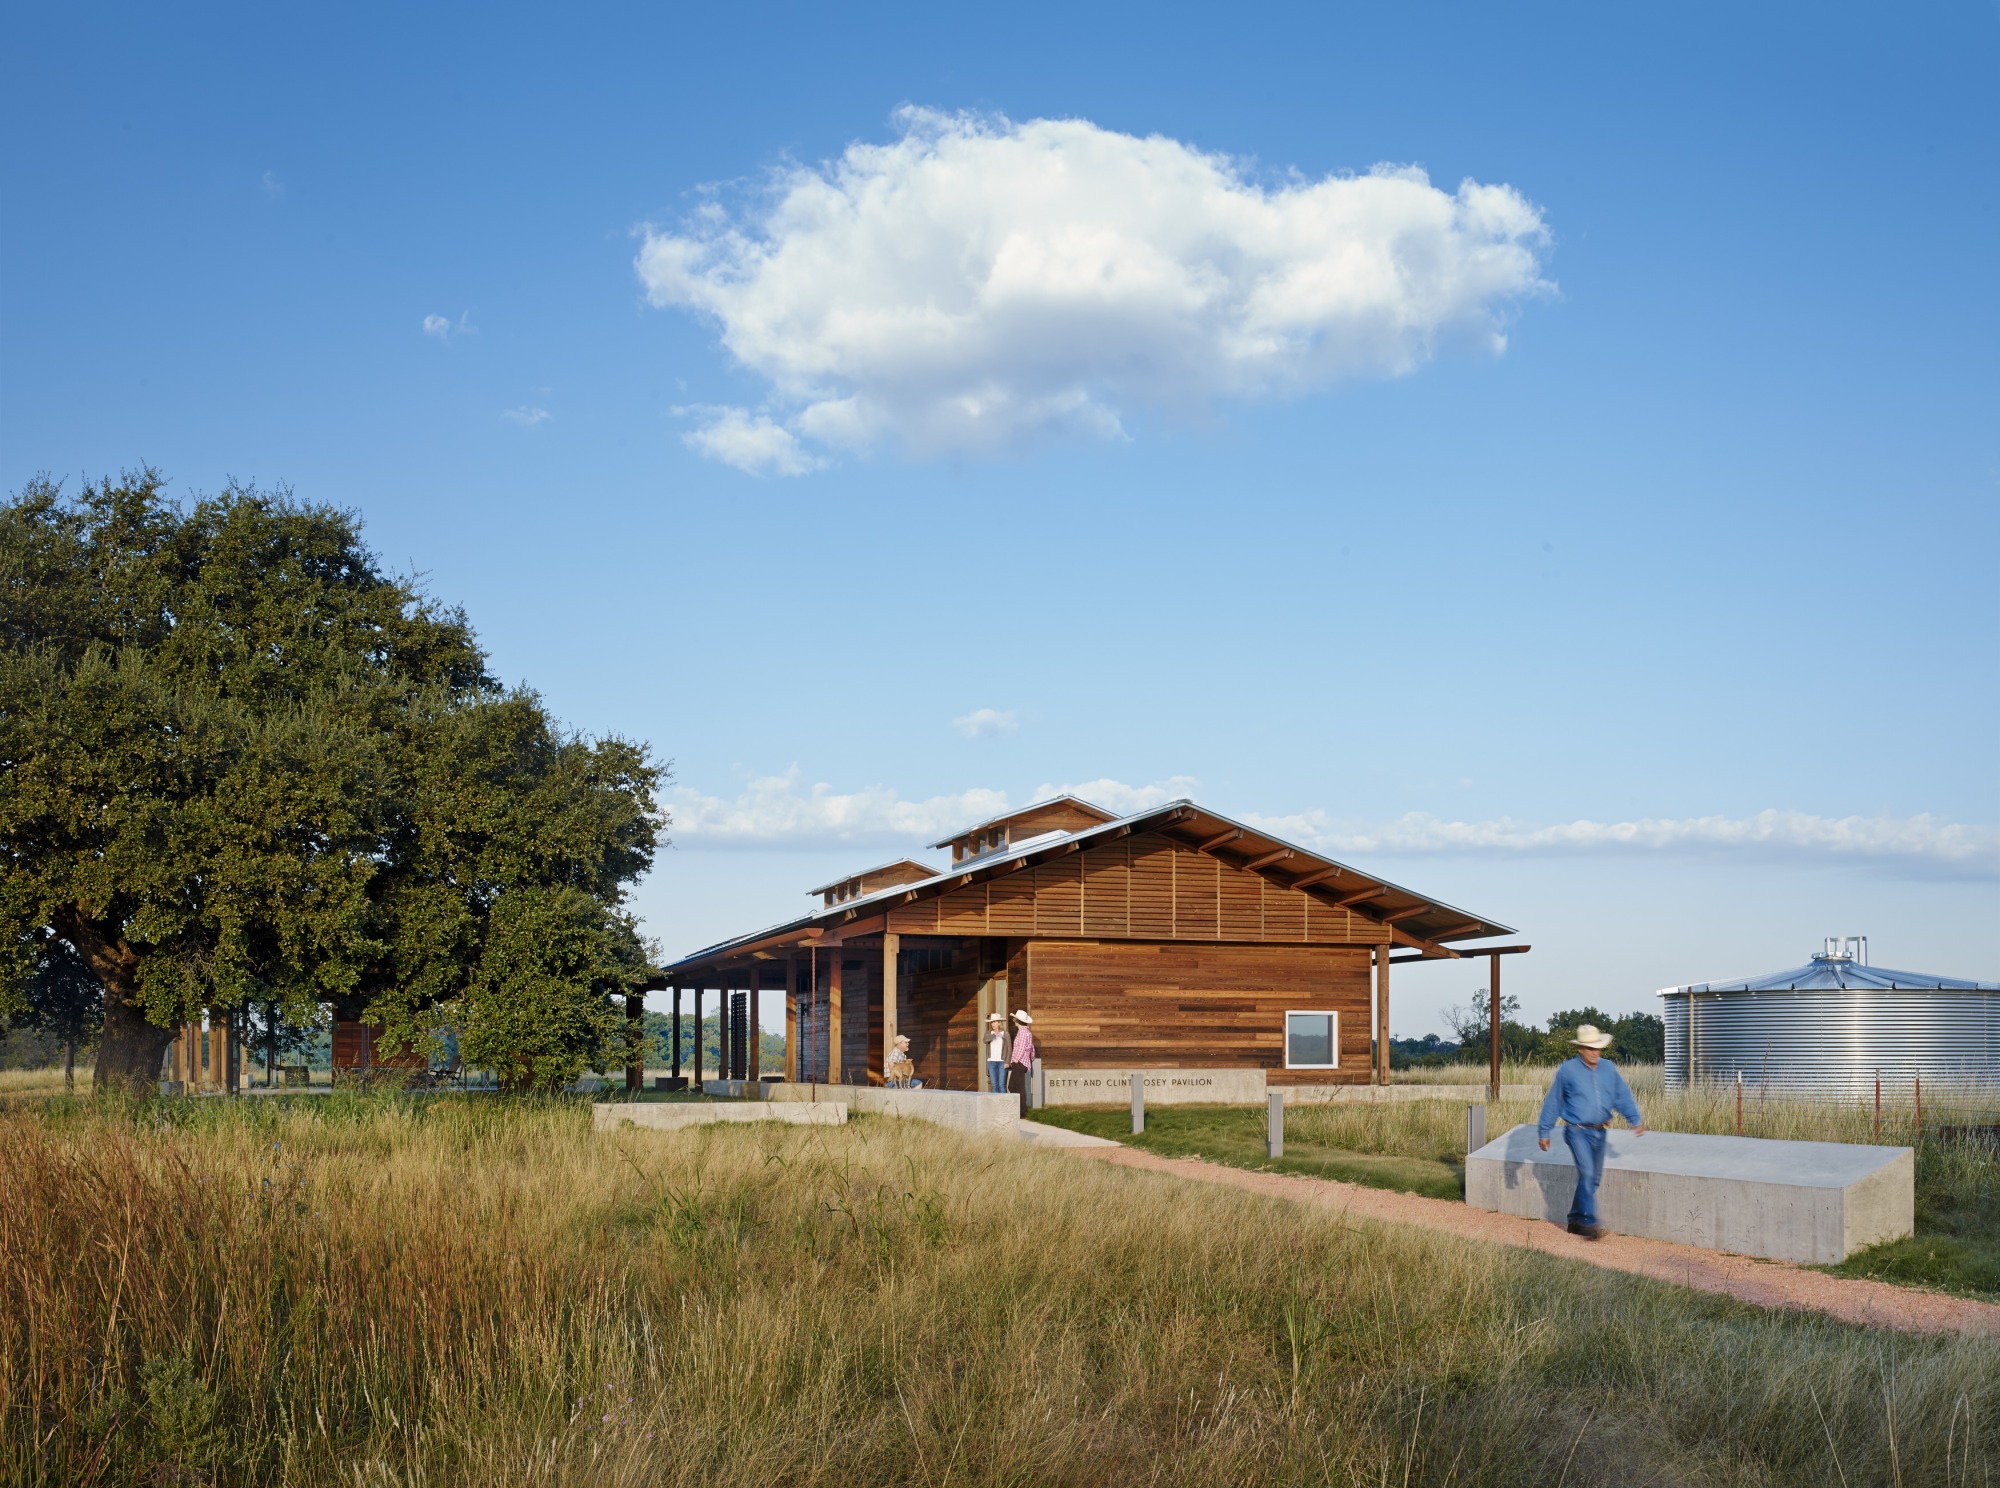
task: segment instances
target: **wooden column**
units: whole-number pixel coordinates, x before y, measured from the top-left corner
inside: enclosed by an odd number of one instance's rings
[[[897,961],[901,936],[895,933],[885,933],[883,938],[882,997],[883,998],[882,1067],[885,1084],[891,1054],[894,1048],[897,1031],[897,1008],[898,996]]]
[[[844,1083],[842,986],[843,980],[843,949],[837,945],[830,948],[828,1014],[827,1018],[828,1058],[827,1081],[834,1084]]]
[[[1378,947],[1376,953],[1376,986],[1375,1083],[1382,1086],[1389,1084],[1389,1025],[1390,965],[1391,945],[1385,944]]]
[[[799,992],[800,981],[798,957],[788,956],[786,962],[785,1076],[788,1081],[795,1083],[800,1079],[799,1038],[800,1023]]]
[[[672,1018],[671,1073],[673,1077],[678,1078],[682,1070],[682,1029],[681,1025],[682,1011],[681,989],[677,982],[672,989]]]
[[[736,1077],[735,1072],[731,1034],[731,1024],[733,1016],[733,1002],[729,976],[725,973],[718,978],[722,985],[719,992],[718,1025],[718,1079],[731,1080]]]
[[[628,1093],[638,1093],[644,1089],[644,1055],[643,1032],[644,992],[634,991],[627,994],[625,1007],[628,1039],[628,1061],[625,1072],[625,1088]]]
[[[1490,1054],[1489,1067],[1489,1102],[1497,1104],[1500,1097],[1501,1067],[1501,1020],[1500,957],[1497,952],[1490,956],[1489,1021]]]
[[[761,1080],[761,1026],[760,1009],[762,966],[753,963],[749,975],[749,990],[745,1036],[746,1048],[746,1078],[753,1082]]]
[[[227,1040],[226,1025],[220,1011],[212,1008],[209,1015],[209,1026],[207,1031],[208,1053],[208,1078],[210,1085],[217,1089],[225,1088],[225,1074],[227,1058]]]
[[[694,1038],[693,1043],[692,1074],[693,1087],[697,1090],[703,1089],[703,1059],[702,990],[698,985],[693,991]]]

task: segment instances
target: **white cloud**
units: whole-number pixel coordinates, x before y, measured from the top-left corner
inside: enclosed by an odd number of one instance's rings
[[[2000,828],[1946,822],[1927,814],[1907,818],[1829,817],[1770,809],[1748,817],[1648,818],[1617,822],[1576,821],[1540,826],[1507,819],[1465,823],[1414,812],[1387,823],[1342,822],[1317,810],[1284,816],[1232,813],[1248,824],[1293,842],[1362,864],[1371,859],[1419,856],[1575,856],[1700,855],[1901,865],[1969,877],[2000,877]],[[671,794],[674,836],[685,846],[792,846],[865,841],[909,851],[1010,808],[1008,792],[980,787],[912,802],[885,786],[840,793],[824,782],[804,787],[797,766],[782,775],[754,778],[731,800],[677,787]],[[1039,785],[1021,805],[1069,793],[1125,815],[1196,795],[1197,780],[1177,775],[1140,786],[1109,778]]]
[[[678,786],[669,793],[674,838],[684,845],[731,847],[792,846],[870,841],[895,844],[906,849],[922,845],[1008,809],[1003,792],[979,788],[917,801],[904,800],[886,786],[841,793],[822,782],[801,790],[801,774],[796,765],[783,775],[754,778],[731,800]]]
[[[281,201],[285,198],[286,190],[284,183],[274,176],[273,172],[265,170],[260,179],[260,189],[267,199],[273,201]]]
[[[972,739],[999,734],[1016,732],[1018,728],[1017,714],[1011,710],[997,710],[990,708],[981,708],[951,720],[954,728],[965,738]]]
[[[550,419],[552,415],[546,408],[525,405],[503,411],[503,417],[524,428],[532,428]]]
[[[702,426],[682,436],[685,444],[699,453],[753,475],[799,476],[821,468],[828,462],[807,452],[793,433],[762,413],[753,414],[746,409],[699,406],[673,410],[678,415],[697,414],[708,419]]]
[[[1219,400],[1287,396],[1349,378],[1400,376],[1421,366],[1449,341],[1501,350],[1510,305],[1549,288],[1540,271],[1547,234],[1540,211],[1510,186],[1466,182],[1446,192],[1415,167],[1378,166],[1363,175],[1257,180],[1242,163],[1167,138],[1121,135],[1080,119],[1026,122],[906,109],[901,137],[888,145],[853,144],[833,163],[779,171],[764,198],[734,214],[712,198],[677,232],[647,227],[635,266],[652,303],[709,317],[735,360],[766,380],[783,422],[757,415],[770,447],[780,433],[854,451],[889,442],[917,455],[998,450],[1048,433],[1122,438],[1124,412],[1147,407],[1181,414]],[[725,459],[728,446],[696,446]]]
[[[2000,828],[1944,822],[1927,814],[1908,818],[1828,817],[1793,811],[1766,810],[1749,817],[1647,818],[1617,822],[1577,821],[1539,826],[1504,818],[1480,822],[1449,821],[1424,813],[1410,813],[1388,824],[1342,824],[1321,810],[1286,816],[1246,816],[1243,820],[1289,839],[1336,854],[1417,855],[1469,854],[1562,855],[1587,854],[1717,853],[1910,863],[1981,875],[2000,875]]]
[[[477,334],[477,328],[469,323],[469,311],[465,311],[455,324],[447,317],[435,314],[427,314],[422,320],[422,333],[435,338],[448,345],[455,337]]]
[[[1178,799],[1191,797],[1198,782],[1192,777],[1177,776],[1142,786],[1132,786],[1112,779],[1102,778],[1076,784],[1042,784],[1029,799],[1039,801],[1062,795],[1072,795],[1123,815],[1133,814]]]

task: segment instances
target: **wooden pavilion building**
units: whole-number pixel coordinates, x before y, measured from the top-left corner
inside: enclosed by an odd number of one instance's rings
[[[759,1079],[755,1032],[764,997],[785,999],[787,1079],[880,1084],[886,1053],[898,1033],[909,1035],[917,1077],[932,1088],[981,1089],[984,1072],[981,1032],[989,1012],[1029,1010],[1045,1069],[1260,1069],[1271,1086],[1387,1082],[1391,966],[1403,961],[1492,955],[1496,988],[1499,955],[1527,947],[1464,944],[1512,933],[1510,929],[1182,800],[1123,817],[1071,796],[986,820],[933,846],[951,853],[946,870],[905,858],[811,890],[820,905],[797,919],[703,949],[666,967],[652,989],[671,991],[677,1028],[683,995],[692,994],[698,1028],[705,991],[722,992],[724,1076]]]

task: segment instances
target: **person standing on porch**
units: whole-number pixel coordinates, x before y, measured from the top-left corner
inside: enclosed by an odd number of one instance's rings
[[[1574,1035],[1577,1054],[1558,1067],[1538,1119],[1539,1150],[1549,1151],[1551,1134],[1558,1117],[1564,1123],[1564,1137],[1574,1159],[1577,1176],[1574,1201],[1568,1216],[1568,1231],[1596,1241],[1607,1233],[1597,1219],[1596,1196],[1602,1175],[1608,1128],[1614,1113],[1625,1117],[1637,1137],[1646,1131],[1632,1091],[1614,1064],[1601,1056],[1613,1039],[1593,1025],[1583,1024]]]
[[[1006,1035],[1006,1015],[1002,1012],[996,1011],[988,1015],[986,1036],[987,1042],[986,1059],[990,1093],[1003,1094],[1007,1089],[1008,1042]]]
[[[1030,1077],[1037,1052],[1031,1026],[1033,1022],[1031,1015],[1024,1009],[1017,1009],[1013,1015],[1017,1028],[1009,1062],[1023,1070],[1024,1090]]]

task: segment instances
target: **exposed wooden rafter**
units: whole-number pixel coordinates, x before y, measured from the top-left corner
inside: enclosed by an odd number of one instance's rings
[[[1379,885],[1369,889],[1357,891],[1340,897],[1333,901],[1335,907],[1352,907],[1365,901],[1381,897],[1389,892],[1387,886]]]
[[[1330,866],[1306,874],[1299,878],[1292,880],[1288,886],[1295,889],[1302,889],[1341,875],[1344,870],[1338,866]]]
[[[1198,844],[1198,850],[1204,853],[1211,853],[1221,846],[1239,839],[1244,835],[1242,828],[1234,828],[1205,840]]]
[[[1261,855],[1240,865],[1244,871],[1258,871],[1270,865],[1292,857],[1294,854],[1291,848],[1283,848]]]

